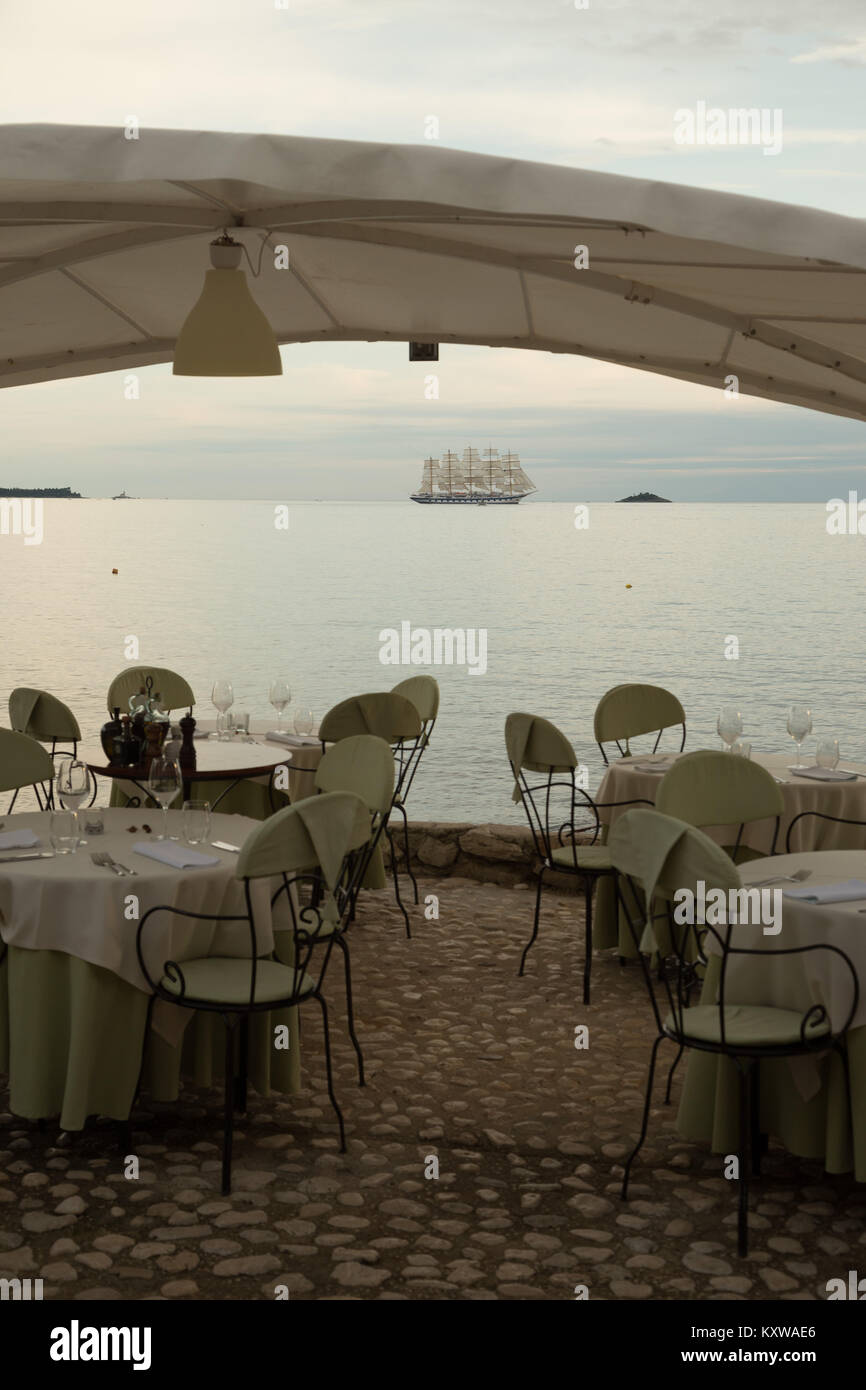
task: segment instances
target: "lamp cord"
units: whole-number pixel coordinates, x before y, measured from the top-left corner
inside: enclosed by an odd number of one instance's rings
[[[274,235],[274,231],[266,228],[260,246],[257,266],[254,268],[248,249],[243,241],[236,242],[241,247],[249,265],[250,271],[254,278],[258,278],[261,272],[261,268],[265,249],[272,236]],[[224,228],[224,236],[230,236],[230,233]]]

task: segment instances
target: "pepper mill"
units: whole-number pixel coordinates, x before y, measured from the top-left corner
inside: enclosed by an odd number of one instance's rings
[[[190,709],[189,713],[179,721],[182,734],[182,743],[179,756],[180,767],[183,771],[196,770],[196,753],[194,745],[194,733],[196,722]]]

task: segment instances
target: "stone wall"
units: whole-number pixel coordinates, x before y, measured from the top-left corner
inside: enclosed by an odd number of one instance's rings
[[[426,877],[457,877],[488,881],[507,886],[534,883],[539,862],[528,827],[494,824],[431,822],[409,822],[410,861],[413,871]],[[549,874],[546,880],[559,891],[582,890],[582,884],[571,875]],[[402,822],[398,816],[392,819],[391,824],[399,869],[405,860]],[[385,861],[389,863],[388,846],[384,845]]]

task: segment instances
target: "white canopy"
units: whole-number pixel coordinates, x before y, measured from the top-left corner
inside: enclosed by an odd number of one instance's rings
[[[425,340],[576,353],[721,388],[735,375],[741,392],[866,419],[866,222],[821,211],[694,188],[444,149],[288,137],[142,129],[136,140],[120,129],[70,126],[0,126],[0,384],[8,386],[170,361],[179,329],[201,290],[210,241],[225,228],[246,243],[255,264],[265,231],[273,232],[252,289],[281,343],[327,340]],[[277,269],[271,247],[288,246],[289,269]],[[587,247],[588,267],[575,268],[575,247]]]

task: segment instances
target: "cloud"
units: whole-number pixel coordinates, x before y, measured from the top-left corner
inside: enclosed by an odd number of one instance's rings
[[[866,38],[861,38],[852,42],[820,47],[810,52],[796,55],[790,60],[794,63],[801,64],[828,62],[840,62],[844,64],[857,66],[866,64]]]

